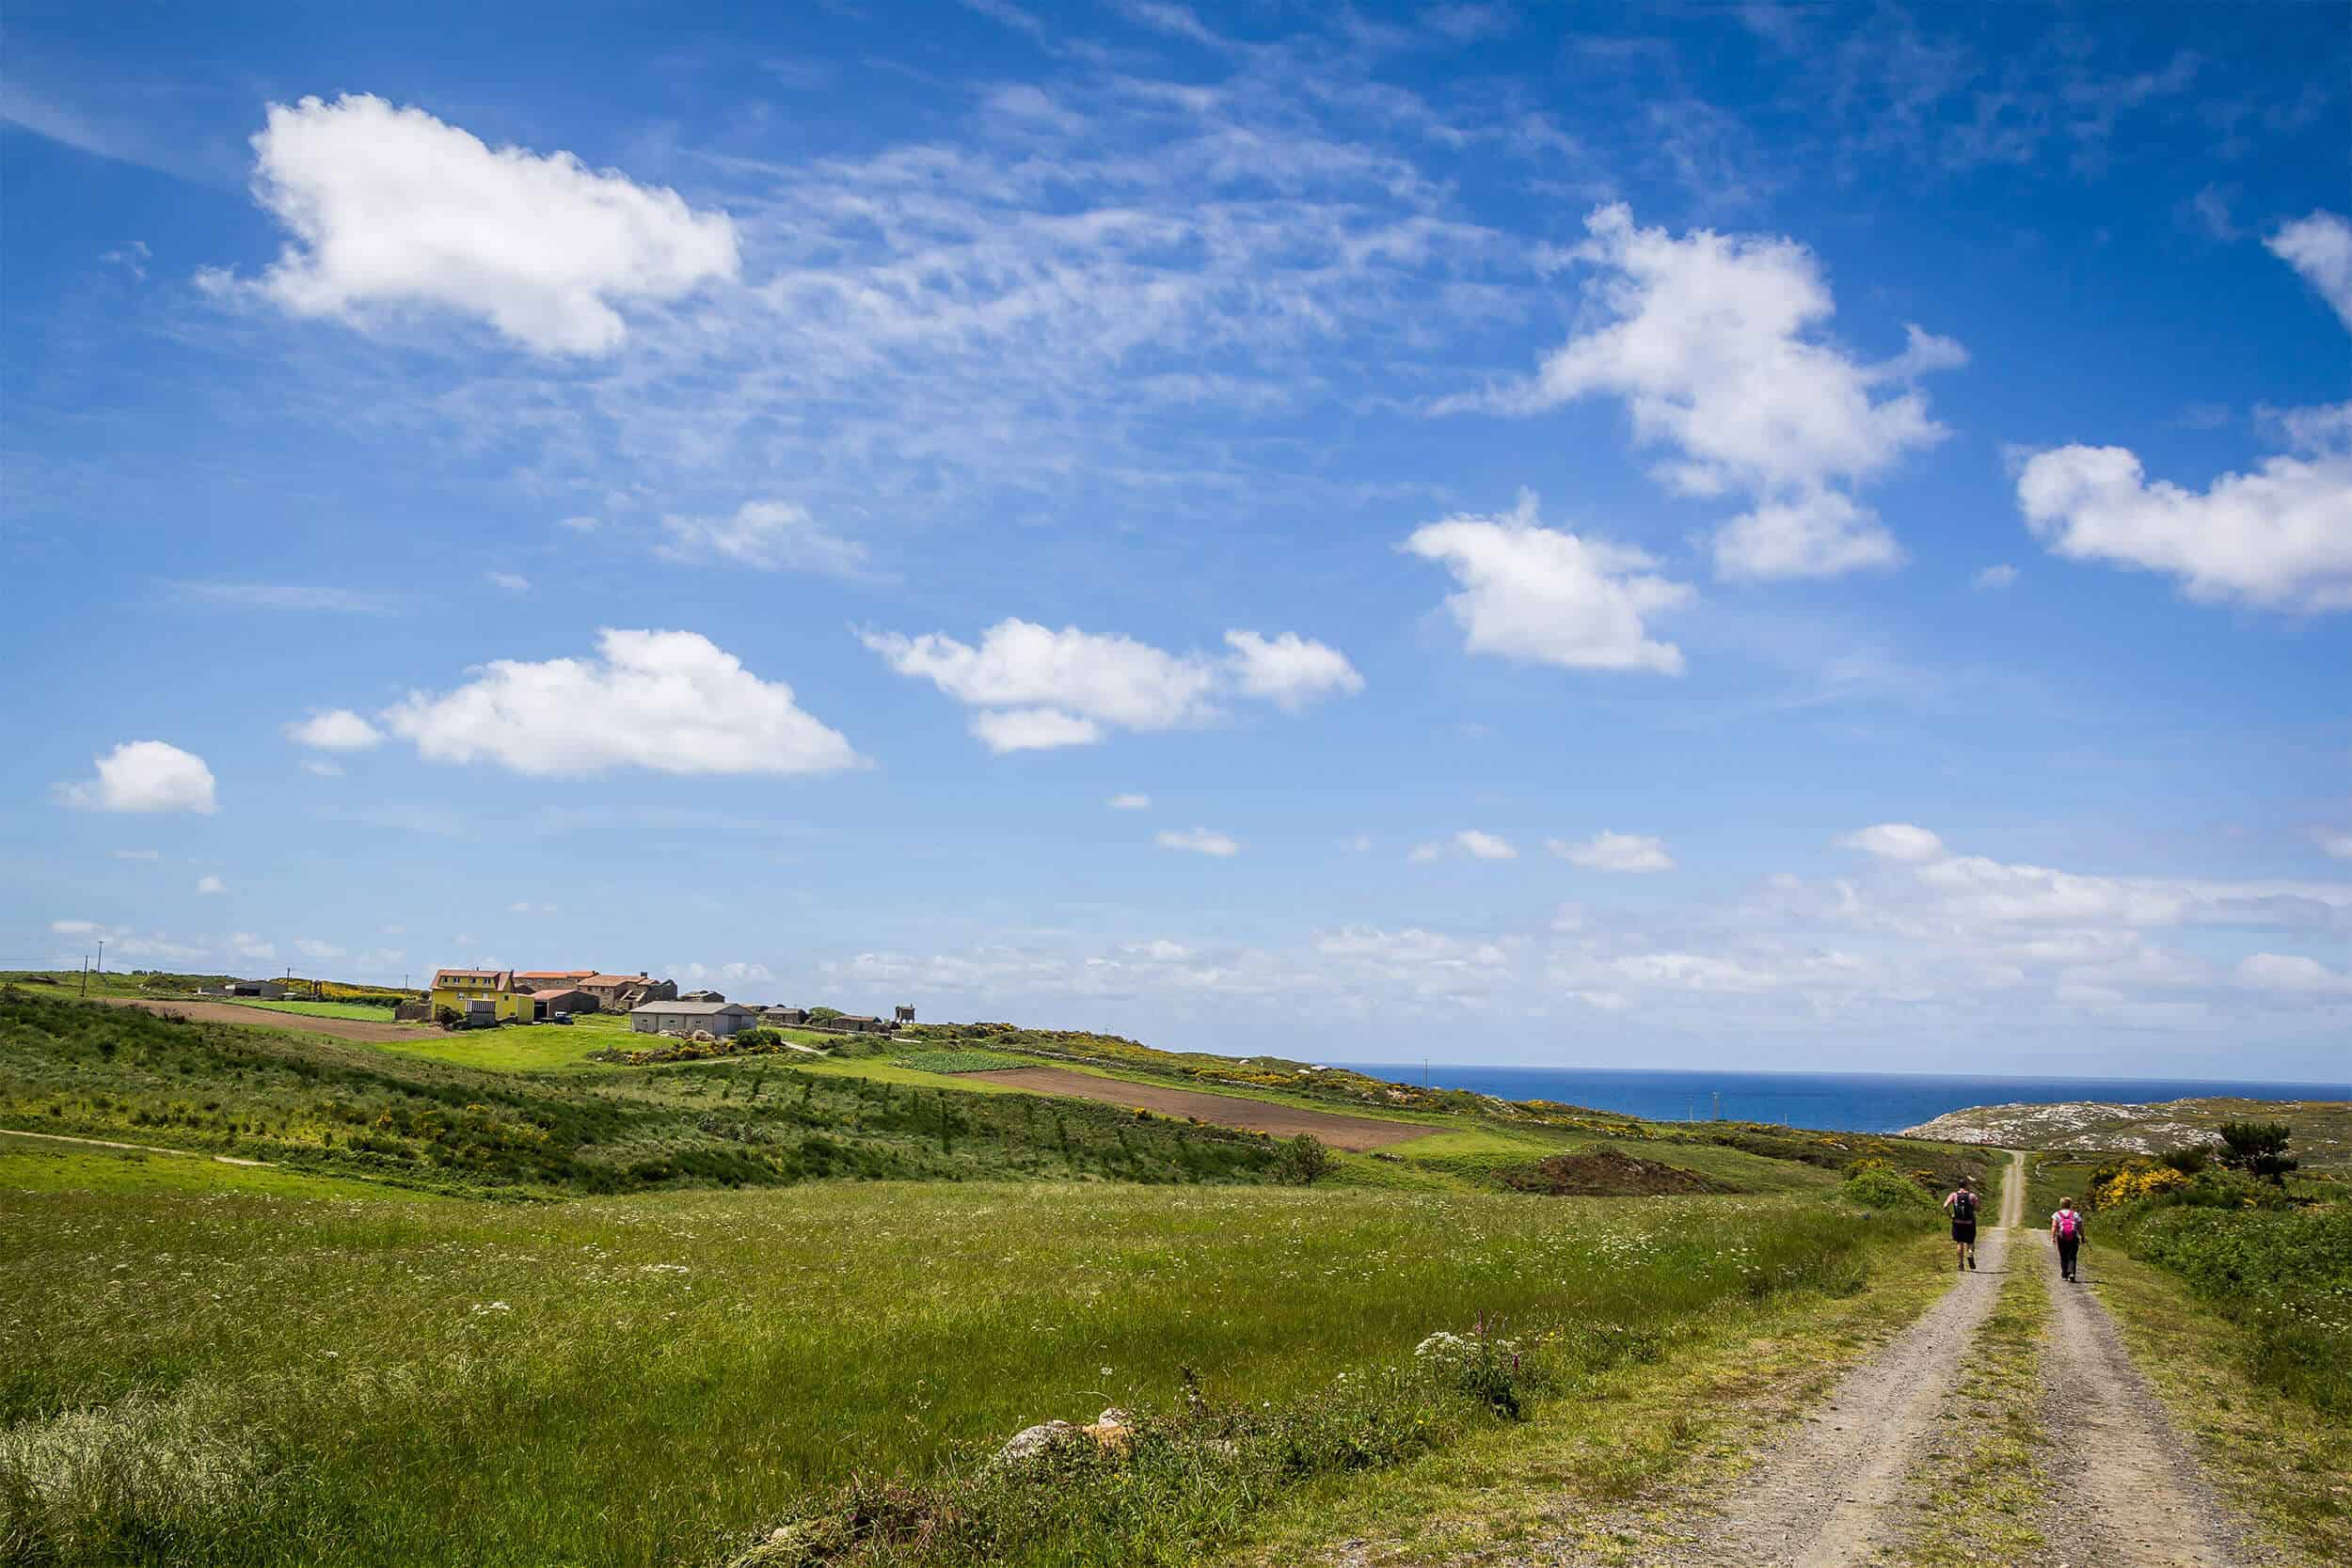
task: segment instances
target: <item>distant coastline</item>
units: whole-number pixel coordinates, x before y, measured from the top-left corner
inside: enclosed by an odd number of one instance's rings
[[[2352,1085],[2191,1079],[2110,1079],[1876,1073],[1836,1073],[1565,1069],[1431,1063],[1425,1071],[1431,1086],[1470,1090],[1508,1099],[1555,1101],[1661,1121],[1724,1119],[1765,1121],[1846,1132],[1894,1132],[1960,1110],[1996,1104],[2046,1104],[2090,1101],[2151,1103],[2182,1099],[2352,1100]],[[1422,1064],[1344,1062],[1333,1064],[1406,1084],[1424,1081]]]

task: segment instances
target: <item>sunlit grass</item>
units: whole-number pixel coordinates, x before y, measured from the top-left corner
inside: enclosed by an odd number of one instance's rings
[[[1353,1192],[882,1184],[755,1194],[697,1193],[530,1208],[302,1201],[234,1196],[0,1194],[0,1500],[11,1513],[0,1552],[66,1560],[665,1563],[702,1560],[812,1505],[852,1472],[923,1477],[971,1460],[1024,1424],[1171,1400],[1183,1367],[1197,1369],[1216,1397],[1284,1405],[1349,1372],[1398,1362],[1434,1327],[1466,1327],[1483,1313],[1640,1353],[1688,1315],[1784,1287],[1851,1289],[1873,1233],[1824,1206],[1770,1198],[1613,1202]]]

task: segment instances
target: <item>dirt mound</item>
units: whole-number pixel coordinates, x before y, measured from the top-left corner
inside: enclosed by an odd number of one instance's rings
[[[1530,1164],[1503,1168],[1496,1173],[1503,1184],[1515,1190],[1555,1196],[1651,1196],[1707,1193],[1726,1190],[1702,1175],[1667,1164],[1643,1160],[1609,1148],[1582,1153],[1552,1156]]]

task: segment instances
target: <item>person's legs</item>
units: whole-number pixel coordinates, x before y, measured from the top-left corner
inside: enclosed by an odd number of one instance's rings
[[[2071,1281],[2076,1277],[2079,1238],[2061,1238],[2058,1241],[2062,1277]]]

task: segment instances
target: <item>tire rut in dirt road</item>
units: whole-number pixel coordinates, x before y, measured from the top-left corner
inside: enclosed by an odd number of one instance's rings
[[[2054,1307],[2050,1333],[2041,1354],[2045,1386],[2040,1412],[2062,1500],[2042,1518],[2052,1563],[2083,1568],[2217,1568],[2257,1561],[2202,1479],[2192,1451],[2167,1417],[2121,1339],[2112,1319],[2087,1284],[2062,1281],[2055,1247],[2044,1235],[2021,1239],[2020,1264],[2045,1270]]]
[[[2014,1154],[2001,1206],[2001,1223],[1980,1240],[1979,1271],[1962,1275],[1934,1307],[1841,1382],[1825,1405],[1779,1445],[1746,1481],[1727,1517],[1702,1536],[1703,1547],[1690,1561],[1757,1568],[1831,1568],[1883,1560],[1903,1522],[1897,1505],[1906,1478],[1927,1450],[1955,1361],[1991,1310],[2010,1252],[2007,1229],[2023,1214],[2023,1157]]]

